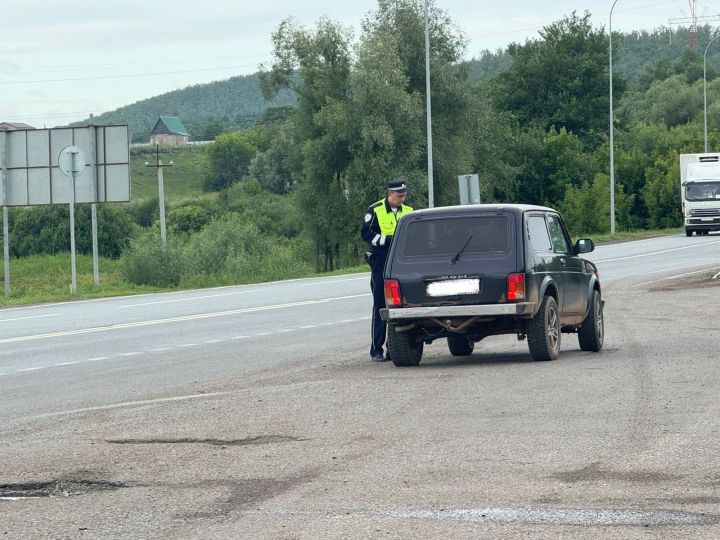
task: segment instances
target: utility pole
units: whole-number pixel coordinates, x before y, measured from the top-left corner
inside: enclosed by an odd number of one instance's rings
[[[166,233],[165,212],[164,184],[163,175],[163,167],[169,167],[173,166],[173,161],[170,161],[168,165],[163,165],[162,161],[159,157],[159,144],[156,143],[156,164],[149,164],[149,162],[145,162],[145,167],[157,168],[159,203],[160,231],[162,245],[164,252],[167,248],[167,241]]]

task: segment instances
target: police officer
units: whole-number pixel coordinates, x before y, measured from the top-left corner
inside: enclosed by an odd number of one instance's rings
[[[371,360],[379,362],[390,360],[388,355],[383,356],[383,347],[386,337],[386,324],[380,317],[379,310],[385,307],[384,286],[384,269],[387,255],[398,220],[413,210],[410,206],[404,204],[407,193],[407,187],[403,179],[396,179],[387,183],[387,194],[385,198],[371,205],[366,212],[361,230],[361,236],[364,241],[370,244],[371,286],[373,297],[372,326],[372,339],[370,351]]]

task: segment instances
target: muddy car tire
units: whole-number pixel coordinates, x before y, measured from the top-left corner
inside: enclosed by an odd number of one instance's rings
[[[423,352],[424,344],[416,331],[397,332],[393,325],[389,325],[388,330],[388,341],[387,345],[393,364],[400,367],[417,366],[420,362]]]
[[[450,353],[454,356],[467,356],[472,354],[475,344],[467,339],[463,336],[447,336],[447,342]]]
[[[554,360],[559,356],[561,338],[560,317],[557,303],[554,297],[548,295],[544,297],[539,310],[536,314],[529,322],[527,326],[527,334],[529,350],[534,360],[539,361],[545,361]]]
[[[581,350],[586,351],[598,352],[602,349],[604,338],[604,327],[603,304],[599,290],[593,290],[589,312],[578,332],[578,339]]]

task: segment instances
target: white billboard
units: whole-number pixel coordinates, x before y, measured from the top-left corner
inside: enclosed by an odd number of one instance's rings
[[[63,149],[70,146],[78,147],[85,157],[87,165],[75,178],[75,203],[126,202],[130,200],[129,133],[128,125],[117,125],[25,130],[20,130],[0,133],[0,167],[2,171],[0,202],[6,206],[20,206],[66,204],[71,201],[70,193],[72,179],[64,175],[59,167],[58,160]]]

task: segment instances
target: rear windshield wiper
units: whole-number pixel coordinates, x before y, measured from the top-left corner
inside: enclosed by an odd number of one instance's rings
[[[474,236],[470,235],[461,249],[455,254],[451,260],[451,264],[455,264],[459,258],[460,256],[464,251],[473,237]]]

